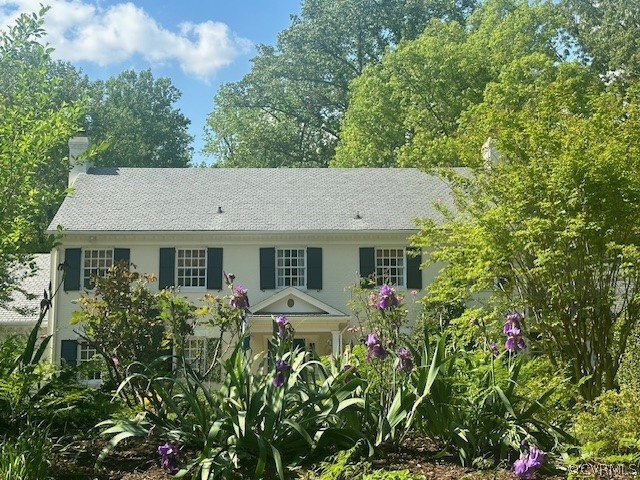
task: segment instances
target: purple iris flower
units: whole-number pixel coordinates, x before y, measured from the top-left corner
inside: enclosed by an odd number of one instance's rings
[[[404,347],[400,347],[398,351],[398,360],[397,369],[402,370],[409,372],[413,369],[413,362],[412,358],[411,353],[408,349]]]
[[[278,315],[275,321],[277,325],[278,329],[278,334],[280,338],[284,338],[287,328],[290,327],[290,323],[286,317],[286,316],[282,315]]]
[[[543,464],[546,458],[546,453],[544,452],[534,445],[532,445],[527,452],[523,452],[518,459],[514,462],[513,467],[514,472],[519,478],[528,479],[533,478],[536,472]]]
[[[504,334],[508,337],[505,343],[505,348],[510,351],[520,351],[524,349],[526,345],[522,336],[522,332],[520,326],[521,316],[516,310],[507,315],[505,325],[504,323],[503,330]]]
[[[378,359],[383,360],[387,357],[387,353],[381,343],[380,339],[374,334],[370,332],[367,336],[365,343],[367,347],[367,361],[370,361],[372,355]]]
[[[234,288],[232,297],[229,302],[230,306],[241,309],[245,310],[245,309],[249,308],[248,289],[241,285],[239,285]]]
[[[498,346],[494,341],[490,342],[489,347],[491,351],[493,356],[497,357],[499,354],[499,348]]]
[[[399,305],[399,301],[395,294],[395,290],[388,284],[384,284],[380,287],[377,299],[376,306],[380,310],[385,310],[389,308],[394,307]]]
[[[526,456],[524,453],[514,462],[513,467],[514,472],[518,478],[532,478],[535,472],[531,470],[529,470],[526,464],[527,460]]]
[[[284,385],[286,377],[291,368],[289,363],[282,359],[278,359],[276,362],[276,374],[273,381],[273,385],[276,387],[280,387]]]
[[[509,336],[505,342],[505,348],[510,351],[520,351],[524,350],[526,346],[524,340],[521,336],[517,335]]]
[[[546,453],[541,450],[536,446],[532,445],[529,450],[527,465],[531,469],[537,469],[541,467],[544,462],[546,458]]]
[[[507,315],[505,323],[503,327],[503,334],[508,335],[512,334],[515,335],[520,335],[520,326],[521,316],[517,311],[513,311]]]
[[[274,376],[273,385],[276,387],[280,387],[284,385],[285,381],[285,376],[283,373],[279,372]]]
[[[180,451],[174,447],[170,442],[166,442],[164,445],[160,445],[157,450],[159,455],[161,455],[161,465],[167,472],[172,473],[177,470],[177,464],[175,456]]]

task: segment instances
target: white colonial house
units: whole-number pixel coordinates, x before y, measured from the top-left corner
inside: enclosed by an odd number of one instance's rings
[[[421,256],[409,255],[409,237],[418,231],[414,221],[418,217],[439,217],[433,202],[451,203],[449,187],[442,179],[411,169],[328,169],[100,168],[78,165],[69,173],[73,190],[64,201],[49,227],[52,234],[61,226],[63,238],[51,253],[51,280],[56,286],[62,278],[62,264],[66,270],[63,287],[54,300],[47,328],[53,336],[51,356],[55,363],[65,359],[74,363],[91,356],[69,322],[79,296],[89,285],[89,278],[122,258],[136,265],[139,272],[156,273],[158,280],[154,287],[180,286],[180,292],[195,302],[206,293],[226,295],[222,272],[234,272],[237,281],[249,289],[251,348],[254,352],[266,350],[272,327],[272,315],[286,314],[293,325],[297,339],[320,354],[338,353],[350,337],[346,329],[355,322],[347,305],[351,294],[348,287],[359,283],[359,278],[373,274],[390,278],[399,291],[424,289],[437,272],[433,268],[420,270]],[[72,162],[88,143],[84,137],[70,140]],[[195,344],[213,333],[200,326],[196,331]]]

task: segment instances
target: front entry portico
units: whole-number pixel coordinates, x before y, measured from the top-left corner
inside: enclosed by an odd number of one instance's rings
[[[342,333],[348,326],[351,320],[350,316],[322,302],[303,291],[290,287],[279,292],[252,308],[248,320],[251,335],[250,348],[255,352],[267,351],[274,329],[274,318],[281,314],[286,316],[294,330],[294,338],[299,344],[321,356],[333,354],[338,355],[342,350]]]

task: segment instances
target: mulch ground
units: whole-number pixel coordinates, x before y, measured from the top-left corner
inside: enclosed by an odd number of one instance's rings
[[[95,461],[104,444],[100,442],[85,442],[67,447],[65,456],[55,468],[54,476],[55,480],[169,480],[173,478],[160,467],[158,455],[154,453],[157,445],[146,442],[129,441],[120,446],[107,456],[98,470],[94,469]],[[419,438],[410,438],[400,447],[382,449],[372,461],[373,469],[407,470],[415,474],[422,474],[427,480],[514,480],[518,478],[507,468],[500,468],[489,470],[475,470],[463,467],[456,463],[453,458],[433,459],[434,450],[428,443]],[[634,474],[640,470],[632,466],[620,466],[589,464],[584,464],[572,469],[571,480],[625,480],[635,478]],[[544,473],[535,478],[547,480],[558,480],[567,478],[566,473]]]

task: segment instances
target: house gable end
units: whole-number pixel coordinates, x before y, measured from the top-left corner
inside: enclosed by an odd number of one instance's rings
[[[256,305],[251,309],[253,315],[286,314],[308,314],[319,315],[346,316],[344,313],[317,299],[305,292],[292,287],[288,287],[278,292]]]

